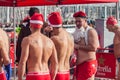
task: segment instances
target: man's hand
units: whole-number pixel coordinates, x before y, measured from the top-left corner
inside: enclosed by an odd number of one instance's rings
[[[46,32],[50,32],[54,29],[53,28],[49,26],[45,28],[44,31]]]

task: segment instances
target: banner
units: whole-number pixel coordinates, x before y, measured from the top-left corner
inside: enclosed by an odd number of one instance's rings
[[[14,58],[15,60],[14,55],[14,45],[11,45],[10,48],[10,53],[11,65],[13,69],[14,67]]]
[[[98,64],[97,72],[95,76],[96,77],[106,78],[115,79],[116,75],[116,60],[113,54],[111,53],[97,53],[96,56],[97,56]]]

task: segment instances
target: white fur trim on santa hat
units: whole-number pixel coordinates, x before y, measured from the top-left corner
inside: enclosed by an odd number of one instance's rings
[[[30,23],[40,24],[43,25],[43,22],[38,20],[30,20]]]
[[[55,25],[51,24],[48,20],[48,24],[52,27],[61,27],[63,25],[61,24]]]
[[[55,25],[49,24],[53,27],[61,27],[62,25],[63,24]]]

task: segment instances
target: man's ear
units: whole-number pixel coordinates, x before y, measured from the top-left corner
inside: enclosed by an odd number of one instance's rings
[[[87,22],[87,19],[85,17],[85,22]]]

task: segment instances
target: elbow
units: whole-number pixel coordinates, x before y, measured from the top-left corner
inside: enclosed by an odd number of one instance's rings
[[[10,64],[10,60],[8,59],[4,61],[4,65],[6,65]]]
[[[57,57],[54,61],[54,64],[57,65],[58,65],[58,61]]]
[[[56,63],[56,67],[54,68],[56,68],[55,73],[59,72],[58,71],[58,66],[59,68],[58,63]]]
[[[58,62],[57,60],[54,64],[57,71],[58,67]]]
[[[27,63],[25,62],[21,62],[20,60],[19,65],[25,65]]]
[[[55,62],[56,68],[58,68],[58,61]]]
[[[92,48],[91,46],[91,51],[97,51],[97,47],[93,46]]]

